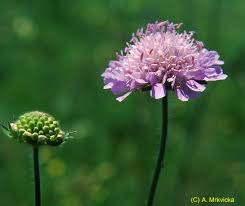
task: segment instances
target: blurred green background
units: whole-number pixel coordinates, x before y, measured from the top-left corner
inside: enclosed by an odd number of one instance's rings
[[[165,159],[166,165],[164,173],[162,173],[155,202],[156,206],[171,206],[190,205],[190,198],[194,196],[227,196],[236,198],[236,206],[243,206],[245,202],[245,158],[244,154],[245,140],[244,135],[245,99],[244,95],[245,85],[245,72],[244,68],[245,42],[244,34],[245,0],[182,0],[160,1],[136,0],[76,0],[72,1],[56,0],[28,1],[0,0],[0,122],[4,123],[27,111],[38,110],[47,112],[57,117],[66,131],[77,130],[76,138],[59,148],[42,147],[41,152],[41,164],[43,205],[48,206],[142,206],[146,200],[158,149],[160,130],[160,101],[155,101],[146,93],[135,93],[119,104],[109,91],[104,91],[101,75],[110,60],[115,58],[115,52],[123,48],[133,32],[150,22],[165,20],[184,23],[183,29],[196,31],[195,37],[203,41],[207,48],[217,50],[225,62],[224,70],[230,77],[225,81],[211,83],[199,99],[185,103],[178,101],[171,93],[169,102],[170,108],[170,126]],[[33,180],[31,154],[31,147],[8,140],[1,131],[0,136],[0,206],[33,206]]]

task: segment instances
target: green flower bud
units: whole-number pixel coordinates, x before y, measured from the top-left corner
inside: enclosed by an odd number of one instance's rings
[[[45,133],[42,131],[43,130],[39,131],[39,135],[43,135]]]
[[[20,120],[19,124],[21,125],[25,125],[27,123],[25,119],[21,119],[23,120]]]
[[[45,132],[48,132],[49,131],[49,127],[46,125],[45,125],[42,130]]]
[[[43,123],[40,121],[37,122],[37,127],[40,129],[44,128],[43,127]]]
[[[35,122],[34,121],[30,121],[29,124],[29,126],[32,130],[34,128],[35,124]]]
[[[33,131],[36,132],[38,132],[39,131],[38,127],[34,127]]]
[[[22,128],[16,131],[20,132],[19,133],[21,136],[26,130]]]
[[[57,135],[60,131],[60,129],[56,127],[54,130]]]
[[[44,135],[39,135],[38,138],[39,143],[40,142],[44,142],[45,141],[47,137]]]
[[[38,140],[38,133],[34,132],[32,135],[33,140]]]
[[[32,133],[32,129],[28,128],[27,131],[30,133]]]
[[[54,134],[54,131],[53,130],[49,130],[49,134],[52,135]]]
[[[54,124],[51,124],[50,127],[50,129],[54,130],[56,128]]]
[[[69,138],[70,133],[66,133],[62,131],[58,122],[50,115],[46,113],[35,111],[33,112],[26,113],[22,115],[21,115],[17,121],[9,124],[9,128],[3,126],[4,129],[8,131],[8,135],[13,138],[19,140],[20,142],[24,142],[30,144],[34,146],[42,145],[46,145],[57,146],[64,142],[65,140]]]

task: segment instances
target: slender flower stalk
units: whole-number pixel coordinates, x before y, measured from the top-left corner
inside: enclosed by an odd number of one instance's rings
[[[163,98],[162,99],[162,131],[159,151],[158,158],[156,163],[156,167],[154,173],[152,181],[148,198],[147,202],[147,206],[152,206],[153,204],[154,198],[158,183],[160,175],[160,173],[164,166],[164,158],[166,145],[168,129],[168,99],[167,95]]]
[[[34,176],[35,192],[35,206],[41,206],[41,197],[40,180],[39,163],[39,148],[35,146],[33,146],[33,158],[34,172]]]
[[[15,139],[21,143],[25,143],[31,145],[33,149],[33,159],[34,181],[34,190],[35,206],[41,206],[41,186],[39,166],[39,147],[43,145],[57,146],[63,143],[67,140],[71,138],[70,133],[66,133],[61,130],[59,123],[55,118],[48,114],[41,112],[36,111],[27,113],[21,115],[17,121],[12,123],[9,123],[8,126],[1,125],[7,135],[11,138]]]

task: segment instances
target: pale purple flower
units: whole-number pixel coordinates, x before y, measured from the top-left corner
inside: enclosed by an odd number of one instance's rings
[[[220,65],[225,63],[220,60],[217,52],[205,49],[203,43],[195,40],[193,37],[193,32],[187,32],[179,33],[178,30],[181,24],[174,24],[166,21],[161,23],[148,24],[146,30],[140,29],[137,33],[132,35],[132,39],[123,52],[118,56],[117,60],[110,62],[108,67],[102,75],[105,84],[104,89],[111,89],[113,93],[117,96],[117,100],[121,101],[134,91],[150,89],[150,94],[153,98],[158,99],[163,98],[166,94],[167,90],[173,90],[180,101],[187,101],[197,96],[206,89],[205,82],[210,81],[223,80],[227,78]]]

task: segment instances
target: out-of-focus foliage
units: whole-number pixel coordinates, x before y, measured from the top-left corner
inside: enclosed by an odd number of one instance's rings
[[[224,69],[229,76],[227,81],[211,83],[199,99],[185,103],[179,101],[170,94],[170,127],[166,155],[166,166],[161,178],[157,194],[156,205],[176,206],[189,205],[191,197],[196,195],[227,196],[236,197],[236,206],[243,206],[245,202],[245,140],[244,136],[245,96],[245,73],[244,66],[245,44],[244,33],[245,1],[241,0],[196,0],[149,1],[145,0],[78,0],[70,1],[60,0],[24,1],[0,0],[0,122],[6,122],[27,111],[34,110],[41,110],[49,113],[61,120],[61,125],[69,131],[77,130],[76,138],[59,148],[42,147],[41,155],[43,206],[128,206],[143,205],[147,195],[159,142],[160,128],[160,101],[153,100],[142,92],[134,94],[122,103],[118,103],[110,92],[102,90],[103,85],[100,75],[107,66],[109,60],[115,57],[115,52],[121,49],[130,38],[131,33],[148,22],[167,19],[177,22],[183,22],[185,30],[195,30],[197,38],[204,41],[207,47],[219,51],[225,62]],[[32,205],[33,197],[31,150],[28,146],[11,141],[0,133],[0,205],[9,206],[17,205],[22,206]]]

